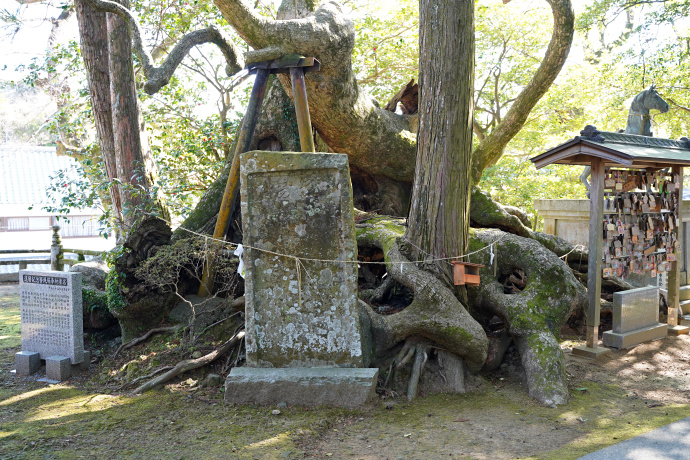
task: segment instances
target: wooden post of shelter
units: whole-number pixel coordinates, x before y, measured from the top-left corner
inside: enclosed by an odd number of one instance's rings
[[[602,237],[603,205],[604,193],[604,160],[598,157],[591,157],[590,213],[589,238],[588,275],[587,281],[588,295],[588,305],[586,313],[586,345],[573,348],[573,354],[584,356],[595,359],[611,352],[608,348],[598,347],[600,316]]]
[[[678,236],[678,243],[676,253],[676,260],[671,263],[671,270],[668,275],[667,297],[668,315],[667,322],[669,335],[675,335],[688,334],[690,330],[687,326],[681,326],[678,322],[678,317],[680,306],[680,276],[682,255],[684,249],[682,244],[683,238],[682,225],[682,218],[683,176],[683,166],[672,166],[672,177],[679,176],[678,205],[678,214],[679,218],[677,224],[676,233]]]

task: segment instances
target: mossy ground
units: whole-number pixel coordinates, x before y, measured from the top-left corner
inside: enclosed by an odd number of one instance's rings
[[[200,375],[186,375],[171,386],[134,397],[115,389],[111,378],[114,374],[127,375],[127,369],[120,373],[123,361],[143,374],[159,361],[174,355],[175,343],[160,336],[146,348],[135,349],[120,363],[105,359],[61,385],[48,385],[9,374],[19,343],[18,298],[15,287],[0,286],[0,398],[0,458],[302,458],[306,457],[378,459],[481,458],[527,458],[571,459],[688,416],[690,409],[690,337],[674,337],[617,353],[606,362],[592,363],[567,354],[571,400],[568,405],[552,409],[544,407],[529,398],[518,374],[508,368],[470,383],[477,391],[461,395],[424,395],[410,403],[401,398],[380,400],[362,410],[282,408],[280,416],[271,414],[275,407],[237,406],[224,405],[221,388],[201,388],[195,384]],[[569,336],[565,347],[581,343],[579,338]]]

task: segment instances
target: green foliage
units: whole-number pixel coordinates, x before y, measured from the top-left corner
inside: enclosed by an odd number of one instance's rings
[[[108,196],[111,184],[104,176],[101,158],[97,159],[96,165],[90,158],[83,159],[83,165],[74,165],[70,168],[56,171],[54,176],[50,176],[51,183],[46,190],[48,204],[40,208],[56,216],[57,220],[63,219],[69,222],[69,214],[76,209],[100,209],[103,213],[99,218],[99,234],[106,238],[110,235],[113,229],[111,225],[111,208],[104,208],[101,196]],[[91,171],[92,182],[85,176],[84,166],[89,167]]]
[[[519,93],[529,82],[542,60],[551,35],[551,18],[549,9],[545,8],[542,1],[512,2],[506,5],[486,0],[480,0],[476,7],[476,27],[475,118],[487,134],[501,121]]]
[[[108,297],[98,293],[98,292],[91,289],[82,288],[82,297],[83,307],[86,312],[91,312],[98,309],[107,310],[108,308]]]
[[[586,190],[579,180],[579,176],[582,172],[582,167],[553,165],[536,170],[528,158],[512,155],[504,155],[496,164],[486,169],[479,185],[481,189],[489,192],[493,199],[502,204],[520,207],[534,216],[535,212],[533,204],[533,199],[557,199],[561,198],[576,199],[586,198]]]
[[[105,289],[107,297],[107,304],[110,311],[124,310],[126,307],[126,303],[120,292],[125,275],[122,273],[118,273],[115,269],[111,269],[106,277],[105,285]]]
[[[164,196],[174,215],[186,217],[201,196],[216,179],[229,155],[233,136],[238,127],[240,117],[234,114],[231,119],[229,111],[235,108],[233,104],[227,104],[221,112],[203,117],[197,116],[195,109],[205,103],[206,86],[202,81],[192,85],[189,80],[173,77],[170,83],[153,97],[141,95],[146,107],[144,117],[149,127],[151,145],[158,169],[158,183]]]
[[[356,15],[354,22],[356,33],[356,40],[352,58],[359,85],[367,91],[382,104],[387,103],[389,99],[413,78],[418,80],[418,44],[419,40],[418,9],[418,2],[410,0],[399,1],[389,12],[384,13],[383,9],[389,6],[375,1],[369,0],[362,5]]]

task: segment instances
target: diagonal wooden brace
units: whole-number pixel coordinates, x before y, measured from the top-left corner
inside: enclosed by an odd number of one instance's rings
[[[233,217],[233,212],[237,207],[240,187],[239,160],[240,154],[249,150],[265,93],[269,75],[289,72],[291,77],[301,147],[303,152],[315,152],[304,76],[305,72],[320,71],[320,62],[312,57],[307,57],[291,54],[272,61],[262,61],[249,64],[246,68],[250,73],[256,73],[256,78],[236,145],[235,151],[213,235],[213,239],[225,239],[228,229]],[[208,262],[205,266],[199,291],[199,296],[206,297],[211,295],[215,273],[215,267]]]

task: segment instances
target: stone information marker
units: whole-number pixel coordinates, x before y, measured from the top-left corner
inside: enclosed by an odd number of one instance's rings
[[[83,340],[82,277],[81,273],[20,270],[19,275],[21,329],[22,351],[15,356],[17,375],[30,375],[38,371],[41,359],[46,360],[46,381],[63,381],[71,376],[71,364],[82,364],[85,360]]]
[[[630,348],[644,342],[663,338],[667,336],[667,325],[659,322],[659,287],[646,287],[614,293],[613,320],[612,331],[603,332],[603,344],[608,347],[619,348]]]
[[[357,303],[357,284],[356,245],[351,188],[347,155],[254,151],[241,156],[242,212],[246,273],[245,287],[247,367],[233,369],[227,378],[225,397],[228,402],[268,404],[282,402],[305,405],[332,404],[352,407],[364,403],[373,393],[378,369],[369,369],[363,354]],[[277,254],[296,256],[299,260]]]

